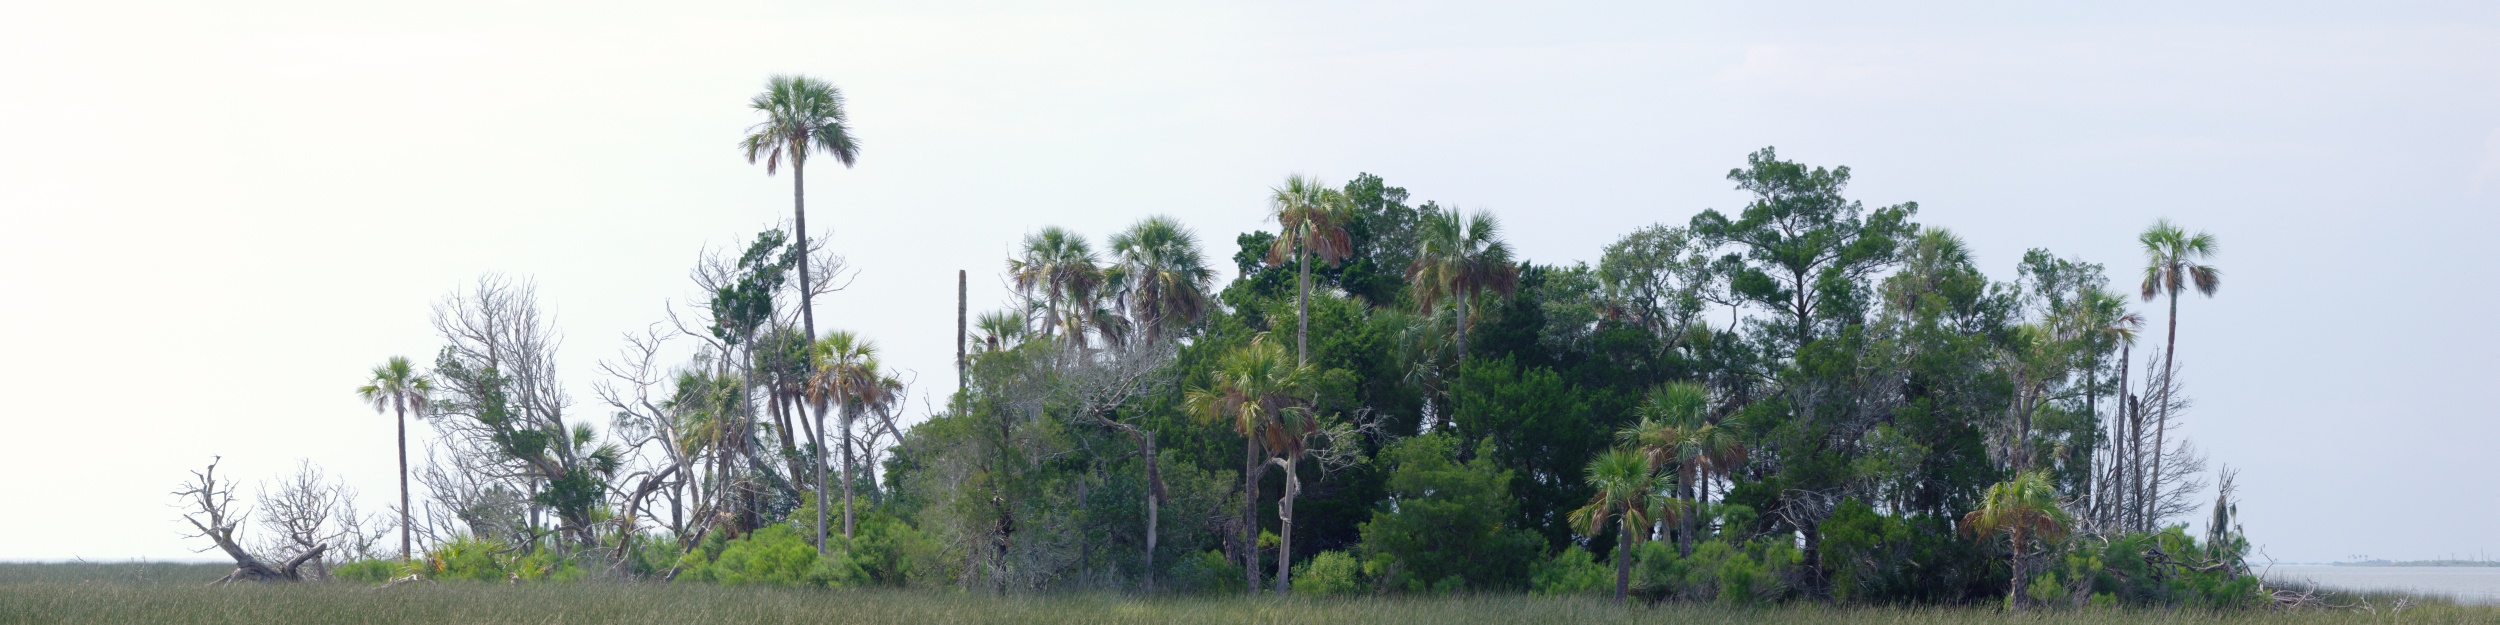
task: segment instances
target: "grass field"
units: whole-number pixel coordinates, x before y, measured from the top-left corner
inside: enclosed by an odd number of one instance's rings
[[[1236,598],[1183,598],[1144,600],[1106,595],[1002,598],[955,593],[818,591],[647,584],[418,585],[384,589],[337,583],[206,588],[201,584],[223,574],[227,566],[181,564],[0,564],[0,623],[227,623],[259,625],[305,623],[393,624],[404,623],[839,623],[931,625],[962,623],[1355,623],[1450,625],[1480,623],[1610,624],[1745,623],[1816,625],[1827,623],[2218,623],[2385,624],[2500,623],[2500,609],[2433,604],[2402,610],[2358,610],[2260,611],[2222,614],[2188,611],[2043,612],[2011,616],[1987,609],[1832,608],[1807,605],[1751,610],[1679,605],[1622,608],[1602,600],[1504,595],[1450,598],[1248,601]]]

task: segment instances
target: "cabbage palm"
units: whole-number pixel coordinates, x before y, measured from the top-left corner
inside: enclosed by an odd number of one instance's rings
[[[1249,344],[1225,354],[1215,365],[1210,386],[1187,391],[1184,408],[1202,420],[1225,424],[1245,438],[1244,493],[1244,567],[1250,593],[1259,592],[1258,574],[1256,503],[1263,448],[1287,451],[1301,436],[1289,434],[1312,420],[1306,402],[1311,368],[1288,360],[1283,349],[1261,334],[1253,337]],[[1279,593],[1290,587],[1285,575],[1289,572],[1291,515],[1289,504],[1280,508],[1280,520],[1285,523],[1285,542],[1280,548]],[[1296,494],[1288,473],[1288,496]]]
[[[1419,242],[1417,254],[1407,273],[1418,303],[1427,314],[1445,302],[1456,308],[1456,357],[1463,361],[1467,355],[1466,331],[1470,323],[1467,311],[1468,303],[1486,293],[1506,295],[1517,289],[1518,269],[1512,263],[1512,252],[1508,245],[1499,239],[1499,221],[1488,212],[1477,211],[1463,215],[1454,211],[1428,211],[1419,216]]]
[[[1699,384],[1692,382],[1673,382],[1654,389],[1638,410],[1642,420],[1618,433],[1619,441],[1641,452],[1654,471],[1674,467],[1679,488],[1673,493],[1695,511],[1709,498],[1702,490],[1713,473],[1727,473],[1746,459],[1747,449],[1734,431],[1709,421],[1707,390]],[[1680,518],[1678,552],[1689,556],[1697,530],[1696,515],[1684,515]]]
[[[1280,231],[1265,260],[1269,266],[1280,266],[1290,258],[1297,263],[1298,273],[1297,318],[1297,362],[1308,362],[1308,302],[1310,294],[1310,264],[1313,258],[1334,265],[1352,254],[1351,241],[1344,227],[1351,218],[1350,204],[1344,195],[1314,178],[1295,174],[1289,175],[1284,185],[1271,190],[1271,218],[1279,224]]]
[[[1020,257],[1009,260],[1009,270],[1017,288],[1029,297],[1037,293],[1041,299],[1043,320],[1040,330],[1044,337],[1064,336],[1070,345],[1083,346],[1085,328],[1094,325],[1093,305],[1097,302],[1105,278],[1097,256],[1082,236],[1060,227],[1048,227],[1037,233],[1027,236]]]
[[[772,176],[786,160],[793,172],[796,247],[803,259],[798,263],[803,327],[809,341],[814,340],[812,312],[813,283],[810,273],[808,234],[804,209],[804,166],[809,153],[823,152],[847,168],[855,165],[859,149],[857,138],[848,125],[844,97],[838,86],[807,76],[779,75],[769,78],[766,90],[752,98],[749,107],[764,114],[766,119],[751,127],[740,145],[750,163],[761,161]]]
[[[401,497],[400,522],[402,537],[401,560],[409,560],[412,551],[410,500],[407,457],[406,416],[411,409],[422,412],[432,387],[430,380],[416,373],[410,360],[405,357],[395,356],[373,370],[369,382],[357,389],[358,395],[378,412],[392,411],[396,413]]]
[[[851,537],[855,526],[853,508],[853,446],[851,442],[852,424],[858,410],[885,400],[886,389],[881,376],[874,343],[847,331],[833,331],[815,343],[813,373],[809,383],[809,398],[816,408],[818,433],[828,433],[822,418],[829,405],[841,411],[843,466],[842,484],[845,494],[843,518],[846,539]],[[824,441],[820,440],[817,446],[817,532],[820,555],[824,552],[826,503]]]
[[[1983,507],[1967,514],[1962,521],[1963,531],[1982,537],[2003,533],[2008,537],[2012,572],[2011,589],[2008,599],[2011,609],[2020,610],[2028,583],[2027,556],[2033,541],[2057,542],[2064,539],[2071,522],[2045,472],[2033,471],[2020,474],[2014,479],[1991,486],[1983,497]]]
[[[1208,292],[1213,278],[1193,232],[1169,217],[1153,216],[1110,238],[1110,245],[1118,263],[1107,273],[1130,317],[1143,327],[1148,342],[1160,341],[1165,332],[1195,324],[1203,317],[1209,304]]]
[[[1617,552],[1614,557],[1617,575],[1615,601],[1624,602],[1628,593],[1632,544],[1644,537],[1633,528],[1648,525],[1650,521],[1678,515],[1674,505],[1664,500],[1662,494],[1673,489],[1674,479],[1656,472],[1646,453],[1636,448],[1617,448],[1602,453],[1587,466],[1585,481],[1596,492],[1589,504],[1571,513],[1570,522],[1580,534],[1594,538],[1612,518],[1616,523],[1618,534]]]
[[[2142,299],[2148,302],[2167,294],[2169,309],[2168,330],[2163,358],[2160,410],[2154,429],[2155,441],[2151,483],[2159,482],[2161,460],[2169,410],[2173,358],[2175,351],[2179,294],[2191,284],[2201,294],[2211,297],[2218,291],[2220,270],[2206,263],[2218,253],[2218,242],[2214,236],[2201,231],[2191,234],[2162,218],[2140,235],[2139,240],[2147,256],[2147,264],[2141,290]],[[2158,491],[2148,493],[2144,501],[2158,501]]]

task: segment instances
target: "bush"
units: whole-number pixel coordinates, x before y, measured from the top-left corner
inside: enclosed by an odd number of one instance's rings
[[[355,561],[342,564],[331,570],[332,579],[351,582],[378,584],[405,575],[416,566],[391,560],[372,559]]]
[[[707,562],[702,560],[703,549],[691,552],[686,556],[689,561],[678,578],[693,581],[707,581],[730,585],[758,584],[783,586],[814,585],[820,582],[811,579],[811,574],[823,575],[817,569],[816,549],[788,524],[766,527],[724,543],[717,556]]]
[[[1590,552],[1577,545],[1572,545],[1538,566],[1532,575],[1532,594],[1545,595],[1611,595],[1616,578],[1616,572],[1609,566],[1597,563]]]
[[[1325,551],[1314,556],[1301,565],[1294,567],[1292,588],[1295,593],[1315,596],[1366,594],[1371,589],[1363,576],[1360,565],[1354,557],[1342,551]]]
[[[425,578],[440,581],[463,581],[506,582],[513,576],[504,553],[508,549],[495,541],[472,538],[461,538],[439,546],[426,554],[422,572]]]
[[[1511,589],[1527,587],[1530,572],[1544,548],[1544,540],[1532,532],[1511,527],[1519,502],[1510,492],[1511,472],[1496,467],[1490,442],[1480,443],[1471,460],[1458,462],[1458,440],[1445,433],[1431,433],[1398,442],[1380,453],[1388,465],[1387,500],[1360,529],[1362,549],[1366,555],[1365,572],[1391,588],[1417,592],[1447,593],[1466,588]]]
[[[1179,558],[1171,565],[1169,579],[1171,589],[1179,592],[1198,593],[1240,593],[1245,579],[1240,568],[1220,551],[1210,550]]]

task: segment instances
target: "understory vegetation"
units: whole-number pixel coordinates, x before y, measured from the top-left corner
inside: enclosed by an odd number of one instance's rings
[[[803,201],[792,223],[698,258],[686,300],[600,365],[595,402],[569,396],[554,362],[556,329],[528,280],[491,274],[437,304],[432,363],[394,358],[361,391],[379,412],[429,427],[393,514],[363,515],[313,467],[260,495],[256,531],[210,468],[183,491],[197,533],[245,564],[232,579],[348,579],[394,586],[383,596],[310,589],[248,589],[311,602],[392,602],[451,621],[478,616],[439,597],[522,604],[541,590],[461,590],[452,582],[668,582],[583,589],[619,602],[569,614],[631,622],[671,613],[776,620],[794,605],[865,605],[875,620],[1003,620],[992,609],[1040,620],[1246,620],[1359,620],[1622,620],[1604,601],[1783,608],[1711,618],[1815,619],[1801,604],[2091,609],[2232,609],[2318,604],[2316,594],[2267,587],[2250,573],[2229,471],[2212,471],[2178,430],[2192,408],[2175,351],[2182,300],[2219,291],[2215,239],[2161,221],[2143,231],[2141,279],[2117,285],[2102,264],[2041,249],[1987,266],[1949,228],[1919,222],[1915,202],[1868,207],[1847,194],[1852,170],[1791,162],[1765,147],[1725,175],[1748,203],[1669,216],[1591,251],[1597,262],[1547,263],[1516,257],[1495,214],[1425,202],[1371,174],[1337,185],[1297,175],[1268,192],[1271,226],[1212,246],[1172,218],[1148,216],[1102,240],[1043,226],[998,266],[1014,303],[998,311],[959,310],[958,392],[932,395],[882,363],[876,343],[811,314],[859,268],[808,236]],[[755,100],[767,119],[746,142],[747,157],[801,176],[809,154],[858,157],[831,86],[789,77]],[[802,594],[807,588],[940,589],[979,595],[1072,594],[1094,598],[1012,600],[936,594],[916,605],[881,594]],[[1227,603],[1174,597],[1223,594],[1341,597],[1314,603]],[[129,604],[134,621],[154,604],[228,599],[191,592]],[[692,595],[684,586],[759,588]],[[1903,607],[1900,616],[1964,617]],[[1103,593],[1166,598],[1143,605]]]

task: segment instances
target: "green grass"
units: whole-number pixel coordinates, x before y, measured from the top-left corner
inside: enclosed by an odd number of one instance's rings
[[[225,570],[215,565],[0,565],[0,623],[228,623],[260,625],[275,623],[889,623],[915,625],[974,623],[1356,623],[1454,625],[1469,623],[1644,624],[1711,623],[1818,625],[1825,623],[2256,623],[2383,624],[2500,623],[2500,609],[2434,605],[2394,613],[2333,610],[2215,614],[2189,611],[2053,612],[2009,615],[1986,609],[1827,608],[1810,604],[1749,611],[1682,605],[1622,608],[1603,600],[1505,595],[1451,598],[1255,601],[1217,597],[1144,600],[1105,595],[1000,598],[953,593],[886,591],[818,591],[685,585],[598,583],[550,585],[440,584],[381,589],[342,583],[202,587]]]

